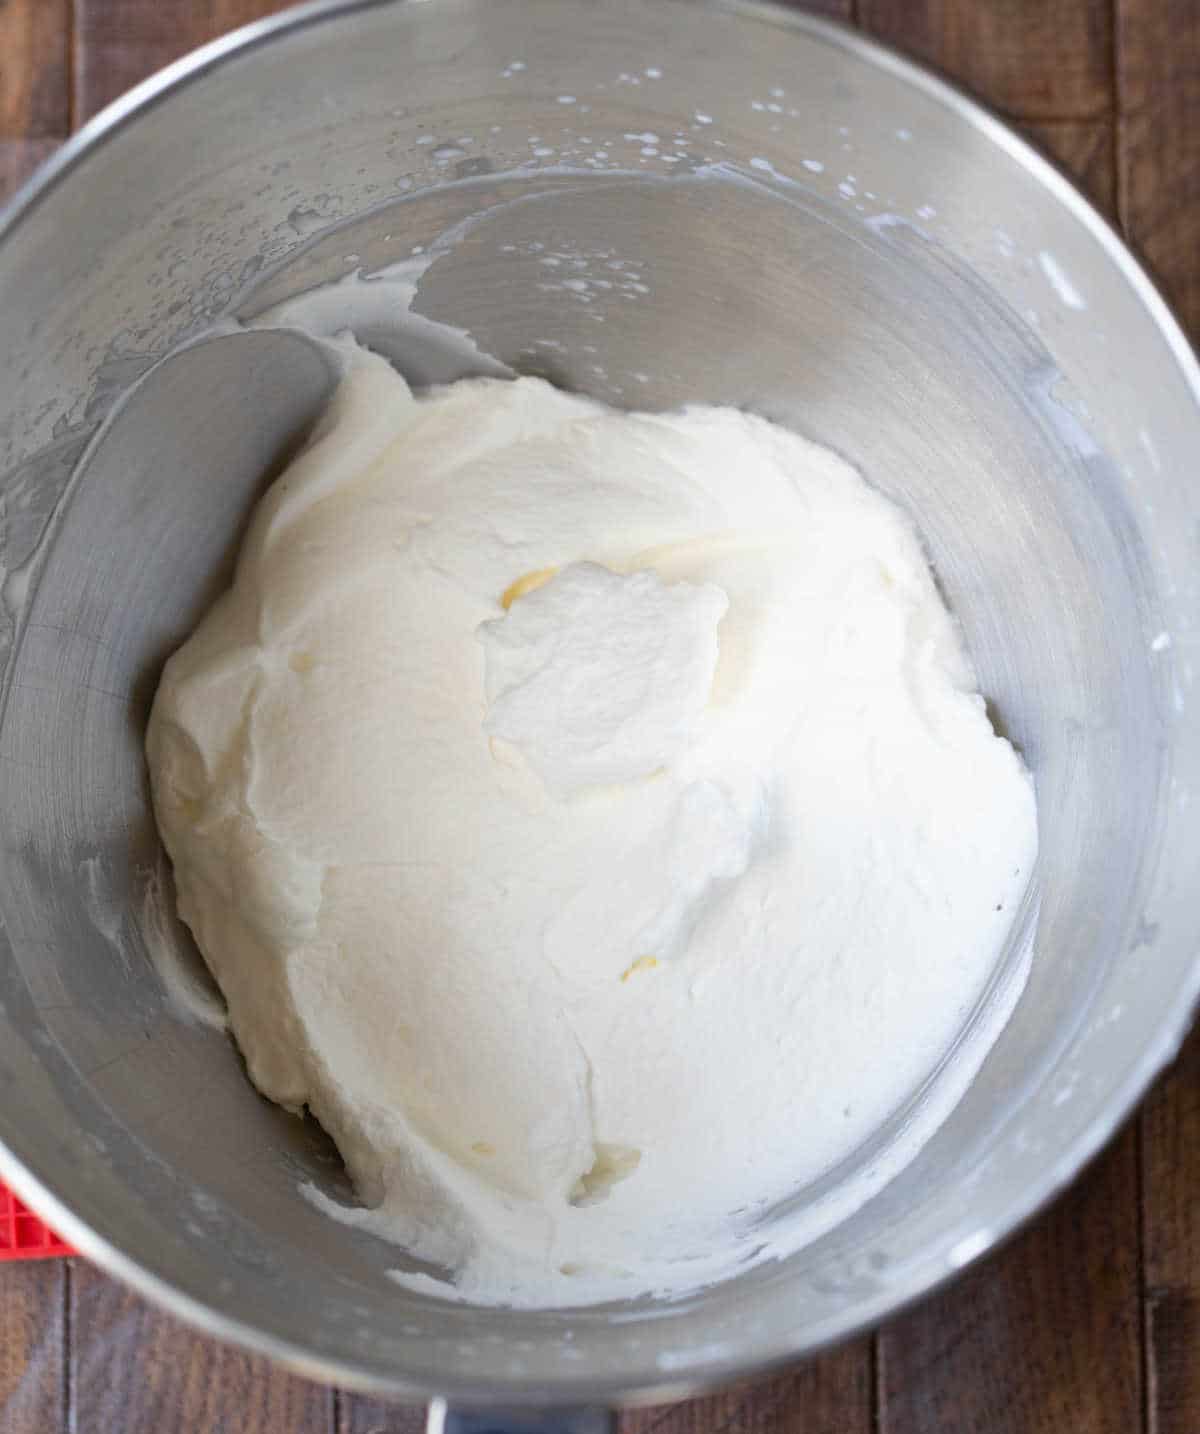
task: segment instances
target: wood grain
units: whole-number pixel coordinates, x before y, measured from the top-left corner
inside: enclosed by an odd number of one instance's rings
[[[71,1284],[70,1322],[75,1335],[70,1348],[68,1386],[73,1430],[136,1434],[219,1431],[241,1434],[332,1434],[333,1392],[286,1373],[266,1361],[198,1335],[91,1268],[81,1263]]]
[[[808,1362],[783,1375],[726,1390],[710,1396],[660,1408],[627,1412],[620,1418],[620,1434],[871,1434],[874,1425],[872,1356],[870,1340],[863,1340]]]
[[[1141,1116],[1144,1184],[1144,1275],[1147,1287],[1145,1336],[1148,1390],[1148,1434],[1195,1434],[1200,1428],[1200,1035],[1192,1036],[1181,1058],[1148,1099]]]
[[[1116,12],[1120,213],[1126,232],[1154,269],[1195,342],[1200,336],[1200,8],[1189,0],[1120,0]],[[1146,1283],[1145,1334],[1148,1434],[1193,1434],[1200,1429],[1200,1034],[1194,1033],[1179,1061],[1153,1091],[1142,1112],[1144,1278]]]
[[[197,47],[237,27],[283,9],[295,0],[75,0],[75,42],[74,107],[83,120],[150,74]]]
[[[871,33],[928,62],[1011,116],[1033,119],[1091,119],[1108,117],[1112,106],[1112,36],[1110,0],[935,0],[859,0],[857,13],[860,24]]]
[[[1077,181],[1096,205],[1109,216],[1115,214],[1117,184],[1115,127],[1109,120],[1089,121],[1031,121],[1021,122],[1021,130]]]
[[[1117,75],[1120,106],[1120,212],[1126,231],[1165,285],[1194,341],[1200,336],[1200,7],[1194,0],[1121,0],[1117,7]]]
[[[69,57],[69,21],[71,0],[2,0],[0,7],[0,138],[36,139],[65,137],[70,128],[69,89],[67,81]]]
[[[67,1274],[66,1262],[46,1260],[0,1266],[0,1434],[45,1434],[65,1428],[63,1365],[64,1297]]]
[[[926,1434],[944,1430],[959,1434],[1132,1434],[1142,1427],[1139,1246],[1135,1217],[1138,1179],[1135,1132],[1129,1131],[1080,1183],[1023,1236],[938,1296],[886,1327],[880,1336],[881,1434]]]

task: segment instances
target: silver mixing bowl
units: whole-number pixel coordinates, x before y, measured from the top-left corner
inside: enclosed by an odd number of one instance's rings
[[[367,0],[308,8],[242,32],[153,79],[88,126],[10,206],[0,236],[0,529],[7,677],[1,736],[0,1170],[89,1257],[190,1321],[318,1376],[381,1391],[523,1404],[665,1397],[790,1359],[877,1321],[985,1252],[1076,1175],[1178,1047],[1200,984],[1195,935],[1200,871],[1200,694],[1194,690],[1200,562],[1200,374],[1177,326],[1136,261],[1068,182],[1009,130],[931,75],[841,29],[765,4],[669,0]],[[385,1276],[395,1252],[324,1217],[298,1190],[305,1180],[344,1195],[344,1178],[321,1135],[258,1098],[225,1036],[184,1018],[165,990],[139,913],[141,885],[158,849],[147,806],[140,733],[159,666],[208,600],[262,477],[313,416],[317,380],[259,363],[235,386],[196,348],[150,420],[131,398],[72,485],[68,476],[120,394],[182,339],[314,284],[407,257],[436,246],[416,310],[469,330],[483,351],[606,400],[655,408],[691,399],[748,405],[835,447],[915,514],[1001,725],[1021,747],[1037,779],[1041,820],[1037,941],[1025,995],[976,1082],[918,1158],[854,1216],[799,1253],[678,1302],[547,1313],[482,1310],[406,1293]]]

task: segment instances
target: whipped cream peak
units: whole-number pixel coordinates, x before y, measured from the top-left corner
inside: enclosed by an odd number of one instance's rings
[[[590,786],[637,781],[673,764],[687,748],[709,700],[718,656],[718,625],[730,606],[726,594],[713,583],[663,582],[652,570],[620,575],[592,562],[577,562],[544,576],[544,571],[516,581],[504,595],[513,594],[504,616],[481,624],[479,631],[486,657],[487,733],[516,747],[554,795],[566,796]]]

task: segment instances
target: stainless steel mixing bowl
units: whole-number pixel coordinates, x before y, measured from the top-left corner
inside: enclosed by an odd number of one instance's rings
[[[308,9],[240,33],[146,84],[90,125],[12,204],[0,239],[0,424],[7,685],[0,739],[0,1134],[3,1170],[87,1255],[187,1319],[316,1375],[385,1391],[522,1402],[662,1397],[788,1359],[878,1320],[980,1255],[1057,1191],[1106,1140],[1180,1042],[1200,981],[1195,938],[1200,852],[1200,728],[1194,684],[1200,561],[1200,375],[1177,326],[1137,264],[1075,189],[1010,131],[927,73],[842,30],[769,5],[663,0],[370,0]],[[257,1098],[225,1036],[184,1019],[163,988],[139,913],[140,874],[156,859],[139,742],[158,666],[208,599],[263,475],[313,415],[320,376],[257,362],[235,386],[196,348],[150,417],[131,399],[72,487],[67,478],[118,395],[182,339],[310,285],[411,255],[433,249],[414,307],[470,331],[484,352],[610,401],[659,408],[688,398],[748,405],[837,448],[915,514],[1002,724],[1036,772],[1041,816],[1038,937],[1026,993],[975,1083],[916,1161],[855,1215],[798,1254],[681,1301],[553,1313],[490,1312],[406,1293],[385,1276],[394,1252],[325,1218],[298,1191],[305,1180],[336,1191],[342,1176],[320,1135]]]

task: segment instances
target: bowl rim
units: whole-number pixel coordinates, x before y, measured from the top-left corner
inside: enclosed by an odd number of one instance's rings
[[[1155,1036],[1116,1087],[1108,1103],[1059,1155],[1045,1180],[1012,1201],[1003,1215],[960,1243],[970,1245],[970,1258],[952,1261],[945,1254],[931,1255],[899,1295],[893,1290],[872,1302],[853,1322],[801,1347],[782,1340],[749,1356],[679,1362],[672,1376],[631,1385],[607,1376],[514,1382],[503,1387],[464,1378],[450,1391],[314,1353],[310,1347],[267,1332],[180,1289],[141,1264],[139,1258],[99,1235],[10,1149],[0,1142],[0,1177],[80,1253],[145,1298],[200,1333],[263,1356],[304,1377],[376,1396],[421,1403],[447,1394],[463,1407],[535,1408],[586,1402],[626,1407],[693,1396],[740,1379],[758,1378],[858,1336],[924,1299],[1007,1242],[1050,1204],[1108,1145],[1179,1050],[1200,1009],[1200,943],[1177,999],[1165,1012]],[[1200,360],[1147,265],[1062,167],[991,108],[933,68],[840,21],[791,8],[784,0],[698,0],[706,9],[754,18],[813,36],[898,79],[958,116],[1031,174],[1090,234],[1148,312],[1200,409]],[[285,36],[356,13],[426,3],[432,0],[311,0],[237,28],[157,71],[108,104],[63,143],[0,208],[0,245],[89,156],[135,121],[220,66]]]

